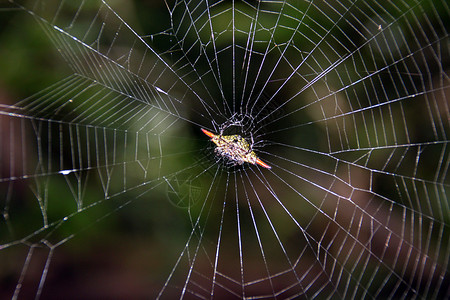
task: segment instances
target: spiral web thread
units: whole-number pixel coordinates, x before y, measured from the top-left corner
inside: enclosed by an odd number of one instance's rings
[[[119,216],[138,223],[148,219],[154,224],[179,223],[179,228],[159,232],[160,249],[151,242],[139,259],[147,269],[143,294],[161,298],[374,298],[440,298],[449,296],[449,145],[449,7],[445,1],[174,1],[163,2],[168,30],[146,33],[146,26],[122,16],[121,4],[98,1],[44,1],[10,1],[2,4],[1,15],[14,16],[8,30],[45,32],[67,68],[53,84],[20,101],[6,99],[0,104],[1,176],[0,265],[4,265],[2,294],[15,298],[28,295],[45,298],[55,296],[59,254],[69,247],[90,248],[79,240]],[[270,170],[251,165],[232,169],[224,167],[206,154],[214,152],[214,146],[199,132],[202,127],[216,133],[225,129],[253,140],[256,154],[271,166]],[[113,257],[132,257],[107,244]],[[133,209],[147,212],[144,216],[127,213]]]

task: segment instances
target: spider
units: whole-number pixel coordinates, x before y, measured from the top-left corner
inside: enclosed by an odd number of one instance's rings
[[[204,129],[201,129],[203,133],[210,137],[211,139],[217,146],[215,150],[217,153],[240,165],[241,165],[245,162],[253,164],[257,164],[267,169],[271,169],[271,167],[259,159],[248,143],[244,138],[239,135],[217,135],[210,132]]]

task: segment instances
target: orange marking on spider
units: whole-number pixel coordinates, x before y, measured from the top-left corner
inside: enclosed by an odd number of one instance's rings
[[[202,132],[211,138],[213,138],[215,135],[212,133],[202,128],[201,127]]]
[[[253,164],[256,164],[268,169],[271,169],[271,167],[258,158],[256,154],[251,148],[247,141],[239,135],[223,135],[217,134],[217,135],[202,128],[201,127],[202,132],[209,137],[217,146],[215,150],[217,153],[240,165],[241,165],[245,162]]]

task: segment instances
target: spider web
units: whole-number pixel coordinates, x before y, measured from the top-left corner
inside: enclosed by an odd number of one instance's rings
[[[0,109],[0,193],[2,217],[0,224],[1,298],[228,298],[449,298],[449,138],[449,8],[446,1],[169,1],[156,4],[126,1],[40,1],[11,1],[2,3],[1,61],[3,93]],[[201,127],[215,133],[240,134],[271,170],[252,165],[232,166],[214,153],[214,145],[201,133]]]

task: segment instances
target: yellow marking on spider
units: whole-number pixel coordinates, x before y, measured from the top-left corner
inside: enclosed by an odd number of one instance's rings
[[[271,167],[259,159],[248,143],[244,138],[239,135],[217,135],[210,132],[204,129],[201,129],[203,133],[210,137],[211,139],[217,146],[215,150],[217,152],[221,155],[241,165],[245,162],[253,164],[257,164],[267,169],[271,169]]]

